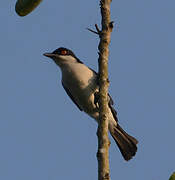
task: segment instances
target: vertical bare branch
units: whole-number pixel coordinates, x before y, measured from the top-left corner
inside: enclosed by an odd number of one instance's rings
[[[97,154],[98,164],[98,180],[110,180],[109,158],[109,150],[110,142],[108,136],[108,88],[109,84],[108,75],[108,62],[109,50],[110,38],[112,30],[113,25],[110,19],[110,6],[111,0],[101,0],[100,2],[102,19],[101,23],[102,27],[102,29],[100,32],[96,24],[97,33],[98,31],[100,39],[100,40],[98,48],[99,50],[99,84],[100,88],[99,97],[100,117],[99,124],[97,132],[98,140],[98,150]]]

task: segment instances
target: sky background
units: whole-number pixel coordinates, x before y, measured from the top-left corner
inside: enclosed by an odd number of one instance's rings
[[[99,1],[66,0],[62,1],[52,0],[44,0],[32,13],[25,17],[20,17],[14,12],[15,1],[4,1],[0,2],[0,19],[1,23],[0,32],[0,149],[0,180],[54,180],[81,179],[88,180],[97,179],[97,162],[96,158],[97,144],[96,130],[97,126],[95,121],[80,111],[67,96],[61,85],[61,74],[59,68],[49,59],[41,55],[46,52],[51,52],[61,46],[69,48],[86,64],[97,71],[98,47],[99,40],[96,35],[86,30],[87,27],[94,28],[95,23],[100,25],[101,19],[99,5]],[[124,129],[139,140],[138,151],[135,157],[129,162],[124,161],[115,143],[111,138],[110,156],[111,180],[128,179],[167,180],[175,169],[175,64],[175,0],[113,0],[111,7],[111,19],[115,22],[110,47],[109,69],[110,85],[109,91],[115,102],[115,107],[118,112],[119,122]]]

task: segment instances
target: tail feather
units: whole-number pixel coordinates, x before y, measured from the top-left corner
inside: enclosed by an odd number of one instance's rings
[[[118,146],[121,153],[126,161],[130,160],[133,156],[135,156],[137,150],[137,146],[136,146],[138,142],[136,139],[128,134],[117,124],[117,126],[113,127],[111,131],[110,129],[110,132],[115,141]]]

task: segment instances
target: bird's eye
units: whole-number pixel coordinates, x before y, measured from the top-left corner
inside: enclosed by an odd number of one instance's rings
[[[63,50],[59,53],[62,55],[67,55],[67,51],[65,50]]]

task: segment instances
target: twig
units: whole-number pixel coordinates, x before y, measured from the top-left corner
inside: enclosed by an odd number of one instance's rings
[[[93,33],[98,34],[100,37],[101,33],[100,29],[99,29],[97,24],[95,24],[96,31],[93,30],[89,28],[85,28],[88,30]]]
[[[99,35],[99,33],[89,28],[85,28],[91,32]]]
[[[100,29],[99,29],[97,24],[95,24],[95,27],[99,35],[101,33]]]

